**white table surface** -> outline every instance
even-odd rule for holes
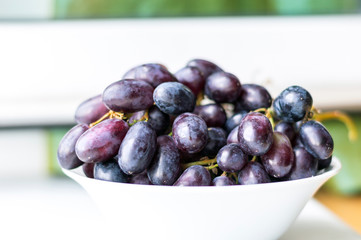
[[[121,239],[121,232],[114,229],[108,225],[107,220],[102,217],[98,211],[96,206],[84,190],[76,183],[69,179],[62,179],[42,178],[44,179],[16,180],[0,180],[0,239],[87,239],[85,240],[94,239],[100,240],[112,239]],[[280,240],[324,240],[354,240],[361,239],[361,237],[321,204],[315,200],[311,200],[294,223]],[[114,234],[118,235],[114,238]]]

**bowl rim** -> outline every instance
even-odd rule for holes
[[[70,170],[62,168],[61,169],[65,175],[76,181],[86,181],[90,183],[93,182],[98,184],[119,186],[126,188],[127,187],[145,189],[167,189],[168,192],[170,187],[174,191],[182,191],[186,189],[189,191],[204,191],[207,189],[217,189],[217,191],[221,189],[254,189],[268,187],[273,187],[277,186],[280,187],[291,184],[292,185],[303,182],[305,183],[315,181],[325,181],[334,176],[340,171],[342,167],[341,162],[337,157],[333,157],[331,163],[329,167],[318,172],[318,174],[314,176],[300,179],[276,182],[265,183],[248,185],[234,185],[218,187],[212,186],[192,186],[178,187],[162,185],[147,185],[127,183],[114,182],[85,177],[87,176],[81,174],[77,168]]]

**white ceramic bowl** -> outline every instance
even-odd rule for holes
[[[298,180],[254,185],[241,185],[221,187],[180,187],[140,185],[108,182],[86,178],[73,171],[63,170],[65,174],[80,184],[91,196],[103,214],[105,219],[110,219],[115,225],[120,239],[185,239],[210,240],[215,239],[220,240],[243,239],[256,240],[277,239],[285,232],[297,217],[308,201],[325,182],[340,171],[341,165],[337,158],[333,158],[332,164],[328,169],[317,176]]]

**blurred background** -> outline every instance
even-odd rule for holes
[[[355,121],[361,134],[361,0],[185,0],[181,1],[159,0],[0,0],[0,185],[8,180],[63,177],[56,160],[57,145],[67,130],[75,124],[73,116],[76,108],[83,100],[101,93],[107,85],[119,79],[129,68],[143,63],[154,62],[162,63],[174,72],[181,68],[192,58],[202,58],[210,60],[239,77],[242,83],[256,83],[264,85],[275,98],[287,86],[296,84],[308,89],[313,96],[315,106],[323,111],[339,109],[347,112]],[[332,207],[333,202],[327,202],[331,193],[339,200],[360,198],[361,188],[361,140],[350,142],[347,138],[347,130],[343,124],[337,121],[323,122],[335,138],[335,154],[343,164],[343,170],[327,184],[318,199]]]

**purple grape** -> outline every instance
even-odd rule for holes
[[[90,178],[94,178],[94,167],[95,163],[85,163],[82,165],[82,169],[86,177]]]
[[[144,171],[144,172],[137,174],[131,175],[129,181],[129,183],[135,184],[146,185],[153,185],[150,181],[147,174],[147,171]]]
[[[234,172],[239,171],[246,165],[248,161],[248,157],[242,150],[238,144],[233,143],[225,146],[219,150],[219,151],[216,158],[217,158],[218,167],[223,171],[230,172]]]
[[[147,82],[134,80],[135,79],[125,79],[113,83],[106,88],[103,93],[103,101],[106,106],[111,110],[118,112],[125,112],[130,113],[139,111],[147,109],[153,105],[153,87],[149,84]]]
[[[287,175],[291,170],[295,161],[291,143],[286,135],[282,133],[278,132],[273,132],[273,143],[268,151],[263,155],[261,157],[262,164],[269,175],[275,178],[281,178]]]
[[[209,61],[201,59],[193,59],[187,63],[187,66],[191,67],[195,67],[199,69],[202,73],[205,78],[216,72],[223,71],[222,69],[215,64]]]
[[[186,169],[173,185],[176,186],[210,186],[211,184],[211,176],[208,170],[202,166],[198,165],[193,165]]]
[[[84,124],[78,124],[68,131],[64,136],[60,142],[58,147],[57,154],[57,158],[59,163],[62,168],[67,169],[73,169],[82,165],[84,162],[81,161],[76,154],[75,147],[76,143],[80,137],[84,132],[88,130],[88,126]]]
[[[262,86],[255,84],[243,84],[242,86],[242,90],[239,98],[236,100],[235,105],[235,110],[238,111],[244,110],[248,111],[252,111],[261,108],[269,108],[272,104],[272,98],[269,92]]]
[[[178,81],[188,87],[193,93],[196,97],[203,89],[205,84],[205,78],[200,70],[196,67],[184,67],[174,74]]]
[[[222,106],[218,104],[210,104],[206,105],[196,106],[193,112],[194,113],[202,118],[206,123],[208,127],[223,127],[227,119],[225,110],[224,110]]]
[[[211,99],[219,103],[229,103],[233,102],[237,100],[241,93],[241,84],[238,78],[231,73],[221,72],[216,72],[208,77],[206,81],[205,88],[205,94]]]
[[[121,143],[117,157],[119,165],[123,172],[129,175],[136,174],[140,173],[147,169],[153,158],[156,148],[157,141],[156,132],[150,127],[148,123],[144,122],[136,122],[129,130]]]
[[[281,121],[275,125],[274,131],[280,132],[284,134],[288,137],[291,142],[292,143],[296,136],[296,130],[293,123],[285,122]]]
[[[138,66],[135,67],[129,70],[123,77],[123,79],[130,79],[141,80],[146,82],[153,86],[155,88],[162,83],[167,82],[174,82],[178,80],[167,70],[167,68],[160,64],[151,63],[149,64],[145,64]]]
[[[153,94],[153,98],[155,103],[159,109],[163,112],[167,114],[176,115],[186,112],[192,112],[195,106],[195,97],[191,90],[183,84],[176,82],[168,82],[159,85],[155,90]]]
[[[236,126],[229,134],[227,138],[227,144],[229,144],[234,143],[239,144],[238,137],[239,126]]]
[[[286,89],[274,100],[273,107],[276,114],[278,118],[286,122],[296,122],[304,118],[307,112],[310,111],[313,103],[313,100],[309,92],[303,88],[299,86],[291,86]]]
[[[157,138],[157,151],[153,159],[153,161],[148,170],[148,177],[153,184],[158,185],[172,185],[177,179],[181,170],[180,161],[180,156],[177,148],[173,140],[170,136],[165,135]]]
[[[334,147],[334,143],[332,137],[325,127],[320,123],[312,120],[307,122],[302,125],[299,132],[301,140],[307,151],[312,154],[315,158],[320,159],[326,159],[332,156]]]
[[[264,154],[268,151],[272,144],[273,140],[273,133],[272,126],[268,118],[262,114],[255,112],[251,112],[244,117],[240,124],[238,134],[238,138],[239,144],[241,148],[246,154],[255,156],[259,156]]]
[[[117,153],[120,145],[129,128],[129,127],[125,121],[117,119],[108,119],[99,123],[82,134],[78,140],[75,147],[76,153],[80,160],[87,163],[92,162],[98,162],[105,161],[115,156]]]
[[[215,177],[212,182],[212,186],[224,186],[235,185],[235,182],[233,180],[226,176],[217,176],[219,177]]]
[[[94,167],[94,178],[100,180],[115,182],[119,182],[124,183],[128,182],[129,178],[124,172],[122,172],[117,163],[114,159],[109,159],[111,160],[96,163]]]
[[[98,95],[96,96],[88,99],[80,104],[76,110],[75,115],[75,119],[78,123],[89,124],[94,122],[101,118],[104,115],[109,111],[102,101],[102,95]]]
[[[257,162],[248,162],[244,168],[239,172],[238,177],[238,181],[240,185],[247,185],[254,184],[267,183],[271,182],[270,178],[265,170],[261,164]]]
[[[203,149],[201,152],[201,156],[206,156],[210,158],[214,158],[222,147],[226,145],[226,131],[221,128],[208,128],[208,140],[207,144]]]
[[[248,114],[248,112],[246,111],[241,111],[234,114],[234,115],[227,119],[226,123],[225,124],[225,128],[228,134],[229,133],[236,127],[239,126],[239,125],[246,114]]]
[[[173,124],[172,131],[174,140],[178,149],[184,152],[192,154],[199,152],[206,146],[208,139],[208,133],[207,126],[204,120],[198,116],[194,114],[190,113],[183,113],[176,118]]]
[[[302,147],[296,147],[293,149],[294,153],[295,159],[294,165],[289,175],[289,180],[293,180],[305,178],[313,176],[315,176],[317,172],[318,162],[318,160],[316,159]]]

